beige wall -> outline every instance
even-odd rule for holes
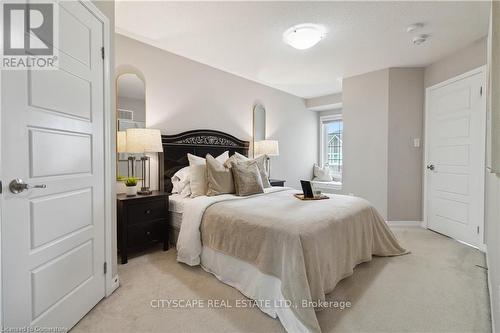
[[[424,88],[424,70],[420,68],[390,68],[389,75],[388,158],[388,221],[422,221],[422,183],[423,147],[414,147],[414,138],[422,139],[423,131]]]
[[[117,34],[116,39],[116,67],[132,66],[140,70],[145,77],[146,89],[146,122],[148,127],[161,129],[163,133],[172,134],[194,129],[207,128],[227,132],[239,138],[252,141],[252,106],[258,101],[265,106],[267,114],[267,138],[279,140],[280,156],[272,159],[272,177],[286,179],[287,185],[300,188],[300,179],[310,179],[312,172],[312,166],[317,160],[317,115],[306,109],[304,100],[275,89],[244,79]]]
[[[500,174],[491,173],[487,171],[486,176],[485,239],[487,246],[488,272],[490,285],[491,305],[492,303],[491,313],[495,326],[493,331],[500,332],[500,204]],[[494,147],[490,144],[493,142],[500,142],[500,99],[500,2],[492,2],[492,19],[490,23],[490,33],[488,55],[488,62],[490,70],[490,82],[488,108],[491,115],[488,119],[488,130],[487,165],[491,166],[495,169],[498,168],[492,155],[500,154],[500,152],[496,152],[492,154]],[[497,123],[493,128],[491,131],[493,123]]]
[[[489,41],[489,50],[488,54],[491,71],[490,80],[492,94],[490,98],[490,105],[499,108],[491,108],[491,126],[489,126],[491,133],[491,139],[489,143],[494,143],[490,146],[491,152],[486,164],[494,170],[500,173],[500,93],[500,24],[500,17],[496,16],[492,16],[492,22],[491,37]],[[496,1],[493,5],[492,13],[498,16],[500,9],[500,4]]]
[[[425,87],[429,87],[479,67],[485,65],[487,60],[486,52],[487,46],[487,38],[484,37],[464,48],[455,52],[441,60],[434,63],[425,68]]]
[[[344,123],[343,174],[343,193],[347,194],[351,193],[369,200],[386,219],[387,215],[388,140],[388,90],[389,70],[387,69],[343,79],[343,119]]]
[[[311,98],[305,100],[306,104],[306,107],[313,110],[319,108],[322,110],[327,110],[335,107],[342,103],[342,93],[336,93],[328,95]]]
[[[423,68],[391,68],[344,79],[343,84],[344,158],[342,193],[360,196],[372,202],[383,217],[390,221],[422,221],[422,148],[413,147],[413,138],[422,138],[424,93],[423,95],[424,73]]]

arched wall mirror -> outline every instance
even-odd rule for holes
[[[146,120],[145,93],[145,82],[137,73],[123,73],[118,76],[116,80],[116,95],[117,133],[117,179],[122,179],[133,175],[141,179],[140,168],[136,168],[135,161],[140,159],[141,154],[128,154],[126,151],[126,146],[125,131],[130,128],[145,128]]]
[[[253,138],[254,156],[255,154],[255,143],[266,139],[266,111],[263,105],[259,103],[256,103],[253,109]]]

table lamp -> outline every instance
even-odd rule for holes
[[[141,189],[136,193],[143,195],[151,194],[150,185],[150,158],[145,153],[155,153],[162,152],[163,148],[161,140],[161,131],[156,129],[132,128],[126,130],[126,151],[129,153],[140,153],[144,154],[141,158],[141,166],[143,179]]]
[[[266,155],[267,166],[268,170],[268,175],[270,179],[271,175],[271,169],[270,156],[279,156],[279,145],[277,140],[263,140],[261,141],[255,142],[254,151],[255,155],[257,156],[262,155]]]

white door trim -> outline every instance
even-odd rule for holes
[[[109,51],[111,46],[110,33],[110,25],[109,18],[105,15],[89,0],[78,0],[103,23],[103,41],[105,50],[104,65],[104,146],[105,159],[104,162],[105,173],[104,177],[105,181],[105,187],[104,191],[105,201],[105,260],[107,264],[107,271],[105,276],[106,284],[105,292],[108,297],[118,286],[118,276],[113,276],[112,272],[113,258],[113,237],[116,237],[116,233],[113,233],[113,225],[116,225],[116,216],[113,212],[116,206],[115,171],[115,157],[114,140],[115,134],[113,112],[111,109],[112,103],[110,82],[115,82],[112,78]]]
[[[427,202],[427,192],[428,174],[426,171],[426,166],[428,162],[428,154],[429,150],[427,137],[428,133],[428,117],[429,107],[428,103],[429,99],[429,95],[431,91],[445,86],[452,83],[466,78],[481,73],[486,74],[486,65],[485,65],[472,70],[447,80],[426,88],[425,93],[424,127],[424,139],[425,143],[424,148],[424,157],[422,169],[424,182],[423,185],[423,222],[422,226],[427,229],[428,227],[428,219],[427,215],[428,211]],[[480,243],[479,250],[485,250],[484,235],[484,198],[483,196],[482,213],[482,217],[479,223],[480,229],[478,245]],[[484,133],[483,148],[485,152],[483,162],[482,160],[484,170],[486,166],[486,133]],[[486,89],[486,81],[483,86],[483,90]],[[483,114],[486,119],[486,107]],[[485,96],[487,91],[482,91]]]
[[[2,113],[3,115],[2,106],[2,72],[0,69],[0,178],[1,182],[0,187],[0,192],[4,193],[3,192],[4,183],[3,185],[2,161],[2,137],[1,133],[2,125]],[[0,254],[0,327],[3,327],[3,291],[1,286],[3,285],[3,274],[2,269],[3,265]],[[3,246],[1,241],[2,237],[2,233],[1,229],[2,223],[2,216],[3,196],[4,195],[0,194],[0,250]]]

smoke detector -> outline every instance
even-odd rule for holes
[[[416,45],[420,45],[425,42],[426,42],[429,36],[427,35],[418,35],[412,39],[413,44]]]
[[[409,25],[406,30],[408,32],[406,33],[411,33],[422,28],[423,28],[424,24],[422,23],[416,23]]]

